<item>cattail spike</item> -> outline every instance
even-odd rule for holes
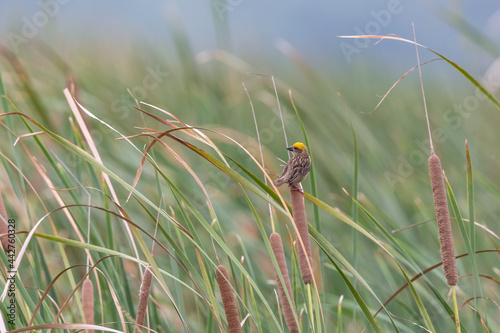
[[[451,225],[447,201],[445,185],[440,160],[436,154],[432,153],[428,161],[431,184],[433,192],[434,202],[440,242],[441,246],[441,253],[443,262],[443,266],[447,282],[451,286],[456,286],[458,279],[452,231]]]
[[[94,295],[93,284],[90,279],[85,279],[82,286],[82,302],[85,319],[86,324],[94,325]],[[88,333],[94,333],[94,330],[87,330]]]
[[[151,266],[148,266],[145,271],[140,289],[139,296],[139,300],[137,313],[136,318],[136,326],[133,333],[139,333],[143,330],[140,328],[144,323],[148,301],[150,294],[152,279],[153,275]]]
[[[220,265],[217,268],[216,274],[219,287],[228,325],[229,331],[231,333],[243,333],[240,325],[240,319],[236,304],[235,297],[231,286],[229,281],[229,277],[227,271],[224,266]]]
[[[291,333],[298,333],[299,331],[297,323],[294,316],[294,312],[296,312],[295,305],[290,282],[286,261],[282,242],[281,238],[279,234],[274,232],[270,236],[270,243],[277,262],[291,301],[291,305],[288,301],[285,291],[276,271],[276,278],[278,289],[280,301],[282,305],[285,321]]]
[[[310,268],[312,268],[312,255],[309,235],[303,193],[297,185],[293,186],[290,186],[290,194],[293,218],[298,231],[296,243],[300,268],[304,284],[310,284],[312,281],[312,272]],[[301,243],[299,239],[303,240],[301,245]]]

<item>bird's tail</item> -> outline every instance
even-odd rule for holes
[[[284,179],[282,178],[280,178],[278,179],[273,182],[275,186],[279,187],[280,186],[284,183]]]

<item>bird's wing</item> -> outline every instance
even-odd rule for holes
[[[284,167],[282,172],[280,176],[281,179],[287,172],[289,167],[289,163],[287,163]]]
[[[311,168],[311,161],[308,157],[304,162],[302,166],[301,171],[302,174],[306,174],[309,173],[309,172]]]
[[[292,170],[291,170],[289,179],[288,180],[289,183],[295,183],[299,181],[305,177],[304,175],[307,175],[310,170],[311,166],[311,163],[309,158],[305,159],[301,159],[300,161],[301,162],[294,165]]]
[[[294,166],[290,173],[290,176],[288,180],[289,183],[294,183],[298,180],[302,178],[303,178],[303,174],[302,169],[303,167],[304,166],[299,164]]]

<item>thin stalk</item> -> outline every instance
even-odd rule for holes
[[[455,286],[452,286],[452,293],[454,309],[454,314],[455,318],[456,326],[457,333],[461,333],[461,329],[459,315],[457,300],[456,295],[456,291]]]

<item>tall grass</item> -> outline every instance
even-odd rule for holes
[[[8,218],[2,194],[0,189],[0,220],[1,218],[0,225],[0,234],[3,235],[0,241],[2,245],[2,249],[6,252],[9,250],[8,229],[9,231],[8,224]]]
[[[86,272],[88,253],[93,283],[93,330],[130,331],[144,326],[145,318],[137,309],[148,305],[148,327],[153,331],[222,332],[228,327],[245,332],[363,332],[446,332],[455,330],[454,312],[459,312],[462,331],[498,331],[497,314],[498,282],[491,268],[496,266],[499,229],[492,223],[500,212],[495,202],[500,198],[494,162],[487,157],[495,152],[496,132],[474,130],[474,124],[487,128],[500,120],[489,105],[496,105],[491,93],[481,102],[489,120],[473,115],[459,132],[437,114],[431,119],[446,135],[445,181],[457,254],[457,311],[448,306],[447,276],[442,271],[437,226],[427,222],[434,214],[425,162],[404,164],[421,148],[415,141],[423,138],[421,113],[413,88],[400,81],[401,96],[396,89],[385,100],[390,111],[360,114],[377,104],[357,88],[342,95],[353,111],[350,116],[342,110],[343,102],[331,93],[341,88],[323,77],[296,54],[289,58],[300,72],[294,79],[279,74],[274,85],[264,78],[243,76],[250,69],[228,53],[216,53],[202,59],[188,52],[184,44],[181,58],[172,61],[152,50],[147,59],[134,54],[138,66],[124,68],[119,77],[107,74],[108,60],[95,61],[92,69],[83,64],[72,63],[76,90],[63,92],[64,78],[48,66],[60,63],[46,52],[37,67],[4,51],[0,64],[2,105],[0,139],[6,143],[1,149],[1,190],[7,218],[16,220],[16,315],[11,324],[8,318],[10,298],[6,292],[1,299],[1,327],[16,332],[40,329],[85,329],[90,320],[88,301],[74,297]],[[273,191],[262,179],[281,169],[276,157],[283,147],[278,101],[290,136],[307,135],[308,145],[314,152],[314,186],[304,182],[303,204],[311,223],[307,226],[311,240],[314,283],[305,284],[301,277],[300,246],[294,247],[294,229],[290,195]],[[148,66],[153,58],[170,76],[141,98],[149,103],[136,105],[126,90],[140,84],[147,73],[136,69]],[[252,116],[245,91],[232,84],[243,80],[252,98],[262,149],[256,143]],[[463,100],[457,95],[450,101],[436,89],[428,89],[428,100],[440,107]],[[142,266],[155,276],[154,287],[147,294],[140,292]],[[0,251],[3,265],[0,286],[8,286],[10,258]],[[373,73],[352,76],[367,86],[375,86],[380,78]],[[448,63],[483,93],[473,76],[449,59]],[[232,293],[232,316],[225,311],[228,297],[218,292],[221,285]],[[463,158],[462,145],[465,134],[474,155]],[[273,231],[280,235],[281,247],[277,248]],[[353,183],[353,198],[343,193]],[[222,278],[219,263],[223,262],[227,274]],[[434,62],[425,66],[444,66],[446,62]],[[157,248],[154,258],[149,250],[154,243]],[[288,96],[290,88],[294,93],[293,105]],[[465,208],[471,220],[461,218]],[[475,170],[463,171],[474,162]],[[300,122],[290,110],[296,108]]]

